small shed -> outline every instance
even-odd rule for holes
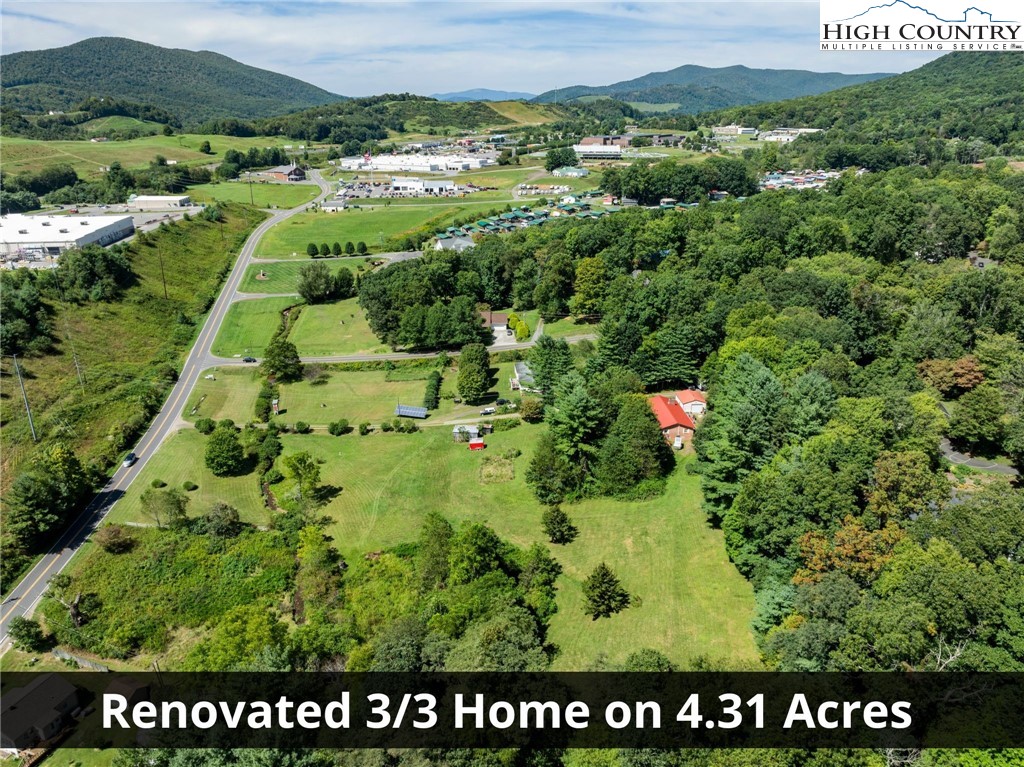
[[[473,451],[482,450],[486,448],[483,438],[477,437],[469,440],[469,450]]]
[[[452,429],[453,441],[458,442],[466,442],[479,438],[479,430],[477,426],[465,425],[457,425]]]

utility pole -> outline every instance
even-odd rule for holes
[[[22,375],[15,355],[12,355],[13,364],[17,375],[25,406],[29,425],[34,443],[38,441],[27,395],[24,385]]]
[[[168,296],[165,273],[164,268],[164,263],[162,255],[158,247],[158,254],[160,265],[161,271],[161,275],[163,287],[163,291],[165,300],[167,300]]]

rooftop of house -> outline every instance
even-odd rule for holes
[[[692,419],[675,400],[661,395],[656,395],[650,399],[651,408],[659,423],[661,430],[681,426],[692,430],[696,428]]]

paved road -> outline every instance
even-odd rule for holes
[[[132,467],[119,468],[104,488],[13,590],[0,609],[0,652],[8,647],[8,628],[12,617],[31,614],[45,590],[48,580],[64,568],[80,546],[84,543],[150,459],[166,436],[176,428],[179,414],[202,371],[211,366],[210,348],[260,239],[271,228],[292,215],[304,211],[308,202],[296,208],[275,212],[254,230],[243,246],[232,271],[214,304],[167,400],[134,450],[139,459]],[[310,174],[323,191],[317,199],[325,199],[332,191],[330,184],[322,179],[318,172],[314,171]]]
[[[940,451],[952,464],[963,465],[977,469],[1010,476],[1017,476],[1019,472],[1015,468],[983,459],[976,458],[968,454],[962,453],[954,449],[948,439],[942,438],[940,442]]]

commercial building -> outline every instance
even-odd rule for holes
[[[267,175],[280,181],[287,181],[289,182],[302,181],[306,179],[306,175],[305,171],[294,163],[276,167],[263,171],[263,175]]]
[[[590,172],[587,169],[578,167],[563,167],[552,171],[552,176],[559,177],[582,178],[588,176]]]
[[[381,155],[373,157],[366,156],[341,159],[341,168],[348,170],[361,171],[380,170],[385,171],[428,172],[461,171],[486,167],[494,163],[489,158],[455,154],[434,155],[416,153],[410,154]]]
[[[619,145],[597,145],[579,144],[572,147],[578,158],[601,159],[619,159],[622,155],[623,147]]]
[[[423,179],[416,177],[391,177],[391,189],[394,193],[414,195],[440,195],[451,194],[455,192],[455,186],[454,181],[438,179]]]
[[[129,216],[31,216],[19,214],[11,214],[0,218],[0,255],[6,266],[51,267],[55,265],[53,259],[68,249],[82,247],[89,244],[108,245],[130,236],[135,230],[133,218]]]
[[[162,195],[158,196],[138,195],[131,195],[125,204],[130,208],[141,210],[163,210],[191,206],[191,200],[188,195]]]
[[[733,136],[740,136],[744,135],[755,136],[759,133],[756,128],[748,127],[732,124],[732,125],[712,127],[714,135]]]

